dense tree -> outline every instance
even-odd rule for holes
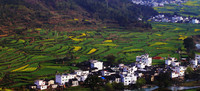
[[[190,59],[194,59],[195,57],[195,52],[194,51],[196,47],[194,46],[196,45],[193,39],[194,38],[186,38],[185,40],[184,38],[184,43],[183,43],[185,48],[187,49],[188,58]]]
[[[109,55],[105,57],[107,61],[105,62],[109,65],[116,64],[118,63],[115,56],[113,55]]]
[[[170,73],[166,73],[168,72],[164,73],[160,73],[158,77],[155,78],[154,84],[160,87],[167,87],[171,85],[171,80],[170,76],[171,78]]]
[[[96,90],[99,89],[102,85],[103,87],[103,83],[102,79],[95,75],[91,75],[85,80],[84,84],[85,86],[91,88],[92,90]]]
[[[107,83],[106,82],[105,87],[106,91],[114,91],[114,89],[112,85],[113,84]]]
[[[2,72],[0,72],[0,81],[4,76],[5,74]]]
[[[190,74],[194,71],[193,68],[189,67],[187,67],[185,72],[186,74]]]
[[[194,76],[193,72],[194,72],[193,68],[189,67],[188,66],[185,72],[185,77],[186,79],[190,79],[193,78],[193,74]]]
[[[114,83],[116,82],[112,83],[114,89],[117,90],[124,90],[124,84],[120,82],[121,83]]]
[[[136,87],[140,87],[146,84],[146,80],[143,78],[139,78],[136,82]]]
[[[190,50],[188,53],[188,57],[191,59],[194,59],[195,58],[195,54],[194,50]]]
[[[184,38],[184,43],[183,43],[185,48],[187,49],[187,52],[189,52],[195,49],[196,47],[195,48],[195,43],[193,39],[194,38],[186,38],[185,40]]]

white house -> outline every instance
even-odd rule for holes
[[[89,71],[87,70],[83,71],[82,70],[82,75],[88,75],[89,73]]]
[[[81,76],[76,76],[75,78],[79,81],[81,81]]]
[[[190,62],[193,66],[195,69],[198,65],[198,62],[196,58],[194,59],[196,60],[191,60]]]
[[[180,76],[184,76],[186,68],[183,66],[178,66],[180,67],[175,67],[175,73],[176,71],[179,75]]]
[[[67,83],[69,79],[66,78],[67,75],[63,75],[65,74],[61,75],[56,75],[56,79],[55,77],[56,83],[58,83],[60,85],[65,85],[66,81]]]
[[[137,72],[137,67],[135,66],[133,66],[128,69],[128,73],[133,74],[136,70]]]
[[[172,61],[171,65],[172,63],[172,66],[176,67],[174,66],[179,66],[180,64],[180,62],[176,61]]]
[[[196,54],[195,53],[195,58],[198,62],[199,65],[200,63],[200,55]]]
[[[69,82],[70,79],[74,79],[76,76],[76,74],[64,74],[60,75],[56,75],[56,83],[58,83],[60,85],[65,85],[66,82]]]
[[[53,85],[54,84],[54,80],[49,80],[48,82],[48,86]]]
[[[41,80],[37,80],[33,83],[38,86],[36,87],[41,90],[43,90],[47,89],[47,86],[45,81]]]
[[[50,86],[55,89],[56,88],[59,86],[57,84],[54,84]]]
[[[182,21],[183,19],[182,15],[181,17],[180,15],[178,18],[178,21]]]
[[[37,80],[33,83],[38,86],[41,85],[45,85],[47,83],[45,81],[41,80]]]
[[[136,60],[137,62],[141,62],[144,63],[145,66],[152,66],[152,58],[148,56],[150,55],[146,54],[145,55],[137,56],[136,55]]]
[[[106,70],[102,70],[101,72],[102,76],[109,76],[110,75],[108,71]]]
[[[196,19],[192,19],[192,23],[194,24],[198,24],[199,22],[200,21]]]
[[[136,76],[133,74],[129,74],[125,75],[121,75],[122,84],[123,82],[125,86],[126,84],[126,86],[131,84],[135,84],[137,80],[137,76]]]
[[[129,68],[128,66],[123,66],[125,67],[121,68],[123,72],[128,72]]]
[[[171,65],[173,61],[174,63],[175,59],[174,57],[171,57],[166,60],[165,61],[166,66],[167,65]]]
[[[114,72],[111,72],[107,70],[102,70],[101,72],[102,76],[109,76],[116,73],[117,72],[112,71]]]
[[[175,72],[172,72],[171,74],[171,78],[177,78],[178,76],[179,75]]]
[[[87,79],[88,75],[82,75],[81,77],[81,81],[85,81]]]
[[[171,76],[172,78],[184,76],[185,74],[185,70],[187,69],[183,66],[177,66],[179,67],[174,67],[172,68],[173,72],[172,71]],[[178,76],[177,77],[177,75],[178,75]]]
[[[171,65],[172,61],[172,60],[167,59],[166,61],[165,59],[165,64],[167,65]]]
[[[74,73],[79,76],[82,75],[82,70],[75,70]]]
[[[70,81],[69,81],[71,86],[74,87],[74,86],[78,86],[79,84],[78,80],[76,79],[70,79]]]
[[[145,64],[141,62],[139,63],[137,63],[137,67],[141,69],[144,69],[145,68]]]
[[[103,62],[101,62],[97,60],[90,60],[91,66],[90,64],[91,68],[97,68],[98,70],[102,70],[103,68]]]

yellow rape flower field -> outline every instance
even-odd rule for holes
[[[21,70],[24,71],[34,71],[38,68],[36,67],[28,67],[28,68]]]
[[[116,44],[110,43],[108,44],[96,44],[98,47],[98,45],[105,46],[118,46]]]
[[[73,52],[74,50],[75,52],[80,50],[82,48],[79,46],[74,46]]]
[[[179,40],[183,40],[187,38],[187,36],[180,35],[178,36],[180,36],[179,39]]]
[[[73,38],[75,36],[68,36],[69,38]]]
[[[74,21],[78,21],[80,19],[75,18]]]
[[[90,50],[87,54],[91,54],[97,50],[98,49],[94,48]]]
[[[160,34],[155,34],[158,36],[163,36]]]
[[[76,37],[82,37],[87,36],[86,33],[83,33],[79,36]]]
[[[82,36],[86,36],[86,33],[82,33],[81,37]]]
[[[83,39],[71,38],[72,40],[77,41],[83,41]]]
[[[149,45],[151,46],[160,45],[164,45],[169,43],[160,42],[156,42],[156,43]]]
[[[106,40],[103,42],[112,42],[112,40]]]
[[[68,36],[69,38],[75,41],[83,41],[83,39],[73,38],[75,36]]]
[[[22,39],[19,39],[19,42],[25,43],[26,41]]]
[[[129,50],[125,50],[122,52],[134,52],[139,51],[143,51],[143,49],[131,49]]]
[[[182,28],[176,28],[173,30],[182,30]]]
[[[194,29],[195,32],[200,31],[200,29]]]
[[[39,31],[43,29],[40,28],[36,28],[35,30]]]
[[[29,66],[29,64],[26,65],[21,67],[11,71],[12,72],[20,71],[21,70]]]

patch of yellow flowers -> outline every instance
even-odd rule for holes
[[[79,46],[74,46],[73,52],[74,50],[75,52],[81,49],[81,47]]]
[[[97,50],[98,49],[94,48],[90,50],[87,54],[91,54]]]
[[[155,34],[158,36],[163,36],[160,34]]]
[[[24,71],[34,71],[38,68],[36,67],[28,67],[28,68],[21,70]]]
[[[112,42],[112,40],[106,40],[103,42]]]
[[[195,32],[200,31],[200,29],[194,29]]]
[[[169,43],[160,42],[156,42],[156,43],[149,45],[151,46],[160,45],[164,45]]]
[[[26,65],[21,67],[11,71],[12,72],[20,71],[21,70],[29,66],[29,64]]]
[[[179,39],[179,40],[183,40],[187,38],[187,36],[180,35],[178,36],[180,36]]]
[[[131,49],[129,50],[125,50],[122,52],[132,52],[139,51],[143,51],[143,49]]]

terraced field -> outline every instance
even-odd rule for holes
[[[194,35],[200,35],[200,30],[199,32],[200,27],[199,25],[181,24],[159,23],[152,23],[154,32],[134,32],[130,31],[120,30],[112,31],[115,29],[100,29],[97,31],[88,31],[86,30],[70,32],[59,32],[47,30],[40,29],[38,28],[27,31],[26,35],[22,36],[18,35],[6,37],[2,37],[0,40],[0,63],[1,77],[4,77],[0,84],[1,87],[17,87],[29,84],[32,84],[34,80],[46,78],[53,79],[56,73],[69,72],[74,69],[79,69],[76,67],[70,66],[71,63],[77,63],[81,62],[86,61],[92,58],[94,59],[98,59],[102,61],[106,61],[105,57],[109,55],[113,55],[116,57],[116,61],[126,63],[131,63],[135,61],[135,57],[145,53],[149,53],[153,57],[157,56],[168,57],[169,55],[174,57],[179,58],[179,54],[175,52],[178,48],[184,49],[183,44],[183,40],[188,37]],[[153,64],[160,64],[164,62],[164,60],[153,60]],[[62,61],[62,59],[66,58],[67,57],[70,59]],[[60,59],[61,61],[57,60]]]
[[[200,5],[200,1],[198,0],[190,0],[185,3],[180,4],[182,5],[169,4],[171,5],[166,5],[163,7],[155,7],[154,9],[158,11],[160,13],[167,13],[174,14],[176,12],[178,14],[183,15],[181,16],[185,16],[189,17],[187,16],[194,17],[200,17],[200,9],[199,11]]]

